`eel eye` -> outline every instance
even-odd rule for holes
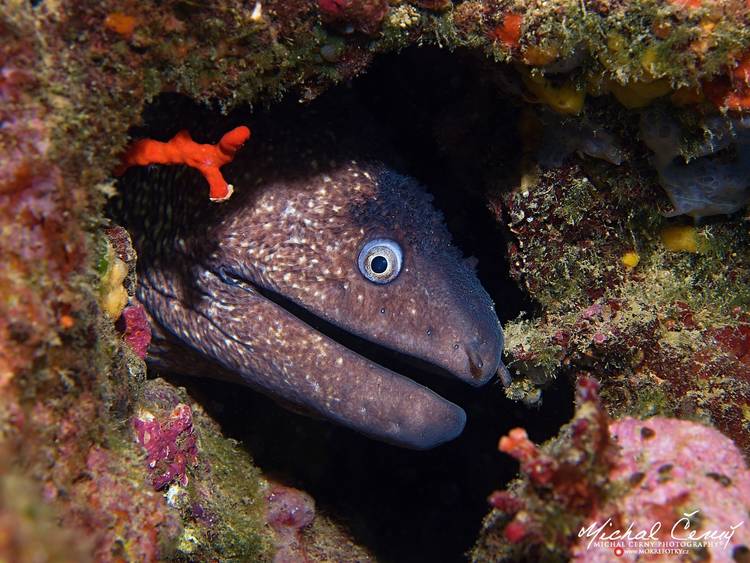
[[[375,239],[366,243],[360,252],[358,260],[358,265],[361,273],[369,280],[378,284],[385,284],[390,282],[398,276],[401,270],[403,256],[401,246],[394,241],[389,239]]]

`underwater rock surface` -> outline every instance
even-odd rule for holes
[[[148,380],[142,357],[148,334],[133,302],[135,256],[120,249],[101,210],[115,189],[112,174],[127,143],[130,127],[150,118],[144,110],[158,93],[175,92],[226,111],[247,104],[273,103],[286,94],[305,102],[365,71],[374,57],[416,44],[463,51],[483,64],[483,77],[496,88],[495,104],[518,103],[524,149],[520,171],[489,144],[469,157],[485,170],[487,201],[512,238],[507,253],[512,275],[534,303],[525,317],[505,323],[512,370],[518,374],[507,394],[530,403],[538,402],[550,380],[589,371],[600,380],[603,407],[626,427],[641,428],[631,417],[660,416],[658,424],[692,424],[734,461],[733,448],[704,425],[717,427],[749,457],[750,346],[748,229],[741,219],[720,217],[700,225],[664,214],[674,211],[700,216],[738,212],[747,201],[744,113],[748,108],[750,30],[746,3],[741,0],[532,2],[515,1],[415,2],[218,1],[207,4],[180,2],[9,1],[0,10],[0,343],[0,558],[12,561],[58,560],[136,561],[247,558],[272,560],[277,540],[264,512],[267,483],[244,448],[233,443],[187,394],[166,381]],[[298,535],[310,560],[366,560],[371,555],[333,518],[318,514]],[[546,121],[533,113],[540,105],[565,117],[555,128],[575,132],[562,155],[538,164],[534,128]],[[155,490],[148,452],[133,431],[133,420],[147,410],[182,457],[156,453],[160,489]],[[686,137],[658,146],[639,124],[654,103],[661,104],[668,128]],[[695,476],[691,495],[745,486],[740,471],[726,488],[725,473],[709,468],[717,477]],[[610,447],[602,458],[582,451],[578,468],[605,467],[616,454]],[[497,559],[508,547],[481,539],[482,558]],[[565,532],[550,551],[566,554],[571,541]],[[449,146],[457,128],[447,127],[436,135]],[[464,121],[481,125],[482,117],[469,107]],[[663,455],[681,461],[675,440]],[[468,145],[458,141],[445,154],[455,156]],[[625,466],[652,475],[632,460]],[[170,426],[170,415],[177,409],[178,426]],[[552,465],[565,453],[551,450]]]
[[[706,141],[690,147],[690,162],[680,161],[683,156],[682,139],[685,135],[675,120],[654,111],[647,111],[642,114],[640,131],[642,140],[654,153],[654,164],[658,171],[661,184],[667,192],[674,206],[671,215],[688,214],[697,218],[714,215],[731,214],[744,208],[750,200],[750,183],[747,179],[750,163],[750,154],[748,147],[750,143],[750,124],[745,117],[730,118],[722,116],[713,116],[698,125]],[[732,148],[732,155],[716,158],[717,153]]]
[[[714,531],[730,534],[706,549],[688,542],[683,546],[717,561],[732,561],[746,554],[750,533],[743,525],[750,501],[750,471],[740,452],[730,439],[713,429],[693,422],[662,417],[609,419],[597,397],[598,384],[588,374],[581,374],[578,381],[577,410],[573,420],[561,430],[559,437],[540,447],[531,442],[523,429],[515,429],[500,440],[500,449],[520,461],[522,477],[506,490],[493,493],[488,500],[494,509],[487,517],[472,555],[473,561],[536,560],[612,561],[613,556],[632,561],[640,560],[636,550],[617,552],[614,540],[611,547],[595,544],[616,530],[623,532],[632,524],[633,534],[645,529],[644,538],[676,547],[674,540],[697,538]],[[653,560],[674,561],[675,553],[654,551]]]

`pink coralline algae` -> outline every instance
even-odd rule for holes
[[[649,561],[674,561],[681,550],[714,561],[736,561],[750,553],[750,527],[746,523],[750,504],[750,473],[739,450],[731,440],[715,429],[690,421],[661,417],[639,420],[631,417],[610,421],[599,402],[597,382],[588,376],[580,376],[578,382],[576,415],[555,440],[543,446],[533,444],[523,429],[517,428],[501,439],[499,449],[520,461],[522,479],[507,490],[494,492],[488,500],[495,510],[487,519],[477,548],[512,558],[522,553],[532,553],[540,558],[553,555],[576,561],[597,563],[611,561],[616,557],[628,561],[642,560],[645,549],[653,549],[648,556]]]
[[[590,515],[591,524],[596,523],[591,534],[584,534],[572,549],[573,560],[591,562],[611,561],[612,549],[597,549],[588,546],[597,527],[604,526],[602,533],[611,533],[619,529],[624,532],[632,522],[632,536],[640,530],[647,530],[649,538],[663,546],[688,547],[693,551],[706,554],[708,560],[716,562],[744,560],[739,556],[747,553],[750,546],[750,528],[747,521],[750,508],[750,474],[740,453],[732,441],[718,431],[694,422],[660,417],[656,417],[643,421],[628,417],[610,424],[610,434],[621,448],[618,461],[610,473],[610,481],[629,485],[628,493]],[[628,541],[622,541],[623,553],[621,560],[634,561],[639,559],[637,551],[631,552],[627,549]],[[672,561],[676,556],[667,550],[650,560]],[[661,526],[652,532],[657,522]]]
[[[297,563],[309,561],[302,544],[300,532],[313,521],[315,514],[314,500],[306,493],[290,487],[273,484],[267,497],[268,505],[267,521],[275,532],[277,537],[276,552],[273,563]]]
[[[138,357],[145,359],[148,347],[151,340],[151,334],[150,327],[147,316],[143,307],[139,304],[134,304],[126,307],[117,322],[116,327],[123,335],[124,340],[128,343]]]
[[[318,0],[318,5],[324,22],[340,29],[346,33],[357,31],[370,35],[374,34],[380,29],[381,23],[388,11],[388,0],[365,0],[361,1],[347,0]]]
[[[134,418],[133,423],[138,443],[145,449],[147,456],[147,465],[151,476],[154,489],[159,490],[171,483],[176,482],[184,486],[188,484],[188,468],[196,464],[198,451],[193,425],[192,412],[188,405],[180,403],[171,412],[166,421],[162,422],[148,412],[141,412]]]

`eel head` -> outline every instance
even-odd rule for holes
[[[441,214],[432,206],[431,197],[411,178],[397,174],[383,165],[350,161],[296,176],[279,174],[262,180],[245,171],[236,179],[237,191],[230,202],[212,208],[211,215],[190,223],[190,235],[176,237],[171,256],[141,248],[139,297],[157,324],[182,350],[171,355],[152,345],[150,361],[158,367],[206,375],[197,359],[206,358],[221,366],[222,377],[230,375],[294,408],[337,422],[382,441],[417,449],[428,449],[458,436],[467,417],[461,408],[408,377],[409,367],[388,369],[388,353],[453,376],[475,386],[485,384],[502,366],[503,335],[493,305],[470,265],[453,245]],[[367,355],[353,341],[376,350]]]

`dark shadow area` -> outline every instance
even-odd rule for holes
[[[486,498],[494,490],[502,487],[516,475],[517,463],[497,451],[498,438],[514,427],[522,425],[536,442],[552,437],[573,414],[572,389],[568,382],[561,380],[545,391],[543,403],[535,409],[507,400],[497,380],[478,390],[446,379],[428,383],[429,387],[467,410],[468,422],[462,436],[450,443],[428,452],[409,451],[378,443],[328,422],[309,419],[287,411],[249,389],[217,381],[175,376],[173,380],[183,386],[221,423],[226,435],[241,441],[267,475],[311,493],[320,509],[348,526],[356,541],[368,546],[383,562],[460,562],[471,547],[488,508]],[[517,130],[520,103],[498,89],[495,71],[469,53],[453,53],[432,49],[411,49],[377,60],[365,76],[329,92],[310,105],[338,109],[337,120],[347,121],[350,103],[364,109],[381,128],[400,170],[417,178],[435,196],[435,206],[443,211],[451,233],[465,255],[477,258],[479,278],[494,300],[502,322],[534,307],[508,275],[505,259],[506,239],[497,217],[499,195],[513,183],[521,153]],[[197,141],[212,141],[228,124],[250,123],[255,139],[262,141],[263,123],[273,123],[262,111],[239,110],[223,118],[178,96],[164,95],[144,113],[144,126],[135,128],[133,133],[167,140],[179,129],[189,129]],[[288,101],[267,111],[273,112],[296,106]],[[351,128],[356,131],[359,125],[352,116]],[[307,111],[297,103],[295,111]]]

